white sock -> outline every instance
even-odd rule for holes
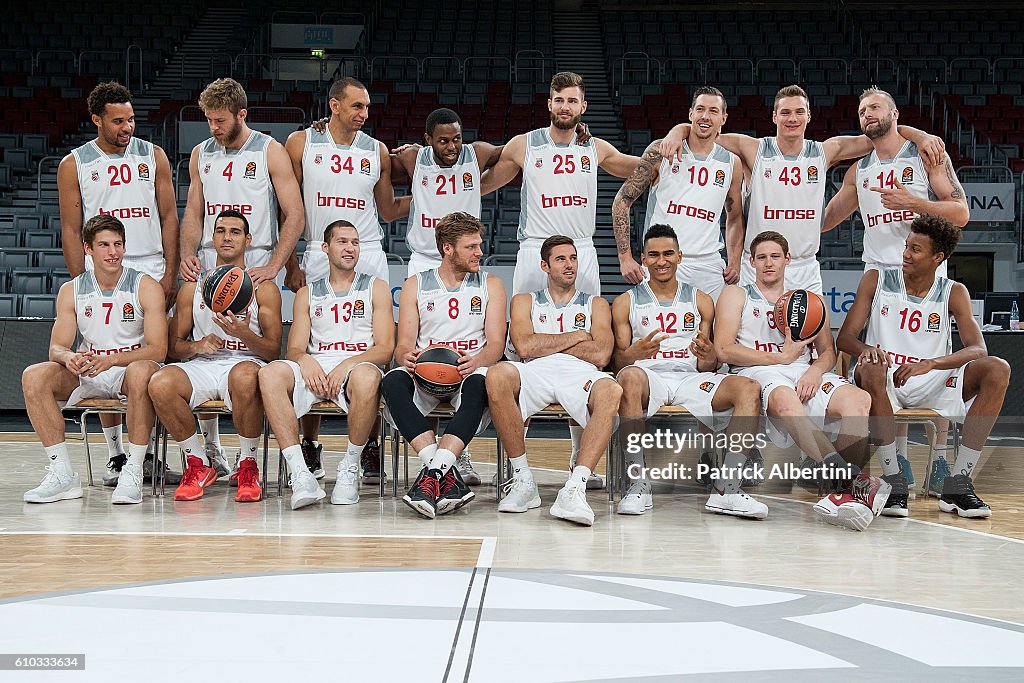
[[[451,450],[438,448],[430,463],[430,469],[439,469],[442,473],[446,473],[454,464],[456,460],[456,456]]]
[[[572,456],[576,456],[579,452],[584,427],[580,425],[570,425],[569,430],[571,441],[571,450]]]
[[[953,474],[966,474],[969,478],[981,457],[981,451],[968,448],[961,444],[959,447],[953,469]]]
[[[51,467],[67,473],[72,471],[69,455],[67,448],[66,442],[61,442],[52,446],[44,448]]]
[[[127,465],[137,465],[141,471],[147,451],[148,444],[134,444],[129,441],[127,456]]]
[[[527,482],[533,481],[532,471],[529,468],[526,452],[521,456],[508,459],[513,469],[513,477],[522,481]]]
[[[900,469],[897,457],[898,446],[895,442],[884,445],[878,447],[876,454],[884,475],[887,476],[900,473]]]
[[[255,460],[258,448],[259,448],[259,436],[253,438],[245,437],[239,435],[240,449],[240,456],[239,461],[249,458]]]
[[[729,451],[726,455],[723,461],[723,473],[730,475],[718,479],[715,483],[715,489],[723,494],[734,494],[741,492],[742,480],[742,475],[741,471],[746,461],[746,454],[736,451]]]
[[[591,474],[591,470],[587,467],[580,465],[574,466],[574,468],[569,479],[568,479],[567,484],[572,484],[585,486],[588,479]]]
[[[199,440],[198,435],[194,433],[193,435],[180,442],[179,445],[186,459],[191,456],[197,457],[201,459],[203,465],[209,466],[210,463]]]
[[[417,453],[419,458],[420,458],[422,465],[429,468],[431,460],[432,460],[437,450],[437,446],[436,443],[427,446]]]
[[[944,443],[943,445],[935,446],[932,449],[932,459],[933,463],[936,459],[942,458],[941,459],[945,460],[947,455],[947,447]]]
[[[297,444],[284,448],[281,452],[287,463],[289,471],[293,474],[304,471],[308,471],[303,454],[301,446]]]
[[[200,429],[203,435],[204,442],[208,445],[213,444],[219,448],[221,447],[219,431],[219,418],[215,418],[206,420],[199,420]]]
[[[908,448],[908,435],[903,435],[901,436],[897,436],[895,443],[895,446],[897,453],[901,454],[905,457],[907,456]]]
[[[350,442],[340,465],[344,469],[358,464],[362,453],[366,445],[356,445]]]
[[[122,426],[120,423],[112,427],[103,427],[103,433],[108,449],[108,454],[111,459],[120,455],[124,452],[122,444]]]

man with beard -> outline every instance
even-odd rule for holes
[[[587,106],[582,76],[571,72],[561,72],[552,76],[548,106],[551,117],[551,126],[515,136],[505,145],[497,164],[483,174],[481,194],[488,194],[507,184],[522,170],[523,176],[522,205],[518,235],[521,244],[513,278],[513,293],[527,293],[543,289],[548,278],[541,267],[540,248],[546,237],[561,234],[573,239],[579,254],[579,284],[582,291],[600,295],[601,287],[597,254],[592,241],[596,224],[597,166],[620,178],[626,178],[635,170],[639,158],[621,153],[606,141],[595,137],[582,144],[577,141],[576,129]]]
[[[742,165],[738,158],[715,142],[727,118],[727,105],[724,95],[717,88],[705,86],[695,90],[689,113],[691,128],[682,150],[683,160],[663,158],[659,150],[661,139],[649,144],[636,170],[619,190],[612,207],[612,213],[621,271],[626,280],[634,285],[644,281],[644,272],[631,254],[629,210],[638,197],[650,187],[651,191],[647,207],[646,228],[659,224],[668,225],[687,240],[687,256],[679,265],[677,275],[679,280],[704,292],[716,301],[725,285],[738,283],[744,231],[741,203]],[[724,207],[727,214],[726,235],[728,266],[721,257],[720,216]]]
[[[815,257],[819,249],[827,172],[836,162],[861,156],[871,150],[867,138],[860,136],[835,136],[823,142],[805,140],[805,132],[811,119],[809,99],[805,91],[795,84],[780,89],[775,96],[772,119],[777,128],[776,136],[759,139],[734,133],[720,135],[716,142],[740,157],[749,183],[743,256],[741,262],[740,284],[749,284],[755,282],[755,272],[751,265],[751,242],[763,231],[775,231],[787,238],[792,249],[792,262],[787,271],[785,289],[803,288],[821,294],[822,286],[819,264]],[[914,141],[929,158],[937,161],[945,153],[942,140],[903,126],[903,134]],[[690,123],[676,125],[662,141],[661,152],[665,158],[677,157],[690,131]]]

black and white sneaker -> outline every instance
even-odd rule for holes
[[[744,477],[742,483],[742,487],[758,487],[764,480],[764,459],[759,449],[753,448],[748,454],[743,466]]]
[[[989,506],[980,499],[975,493],[973,483],[967,474],[959,474],[945,478],[943,489],[939,502],[940,511],[956,514],[961,517],[968,518],[986,518],[991,516],[992,512]]]
[[[127,461],[127,455],[122,453],[109,459],[107,465],[107,469],[102,478],[103,485],[107,487],[117,487],[120,472]]]
[[[716,461],[715,454],[710,451],[705,451],[699,456],[698,465],[698,476],[696,482],[710,491],[713,485],[714,480],[709,471],[716,467]]]
[[[892,475],[886,475],[881,477],[883,481],[887,482],[891,487],[891,491],[887,500],[880,514],[889,517],[902,517],[904,518],[909,516],[908,502],[909,494],[909,485],[905,476],[901,473],[897,473]]]
[[[436,508],[437,514],[444,514],[456,510],[472,501],[475,497],[475,493],[471,490],[465,482],[457,467],[452,466],[440,481],[439,492],[436,502]]]
[[[321,456],[323,448],[322,444],[314,442],[304,437],[301,444],[304,459],[307,467],[316,479],[322,479],[325,475],[325,470],[323,469]]]
[[[437,500],[440,490],[440,485],[442,477],[440,470],[423,468],[407,494],[403,497],[403,501],[419,514],[430,519],[436,518],[437,510]]]
[[[164,484],[175,486],[179,484],[183,473],[173,470],[164,462],[163,467]],[[145,480],[151,480],[155,458],[154,454],[147,454],[144,459],[143,472]]]
[[[362,471],[362,478],[364,483],[379,483],[383,473],[381,448],[377,440],[373,440],[368,441],[363,450],[360,459]]]

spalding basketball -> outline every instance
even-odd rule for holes
[[[780,331],[784,331],[784,326],[789,326],[793,341],[803,341],[815,337],[820,331],[824,323],[825,317],[824,303],[819,295],[803,289],[796,289],[787,292],[776,301],[774,312],[776,324]]]
[[[229,311],[236,314],[244,313],[252,303],[255,293],[253,283],[247,272],[242,267],[231,265],[223,265],[216,268],[206,276],[203,285],[202,295],[206,306],[216,313],[223,313]]]
[[[442,345],[432,345],[423,350],[416,360],[415,373],[415,378],[418,385],[423,391],[433,396],[446,397],[456,392],[463,381],[458,368],[459,354],[450,347]]]

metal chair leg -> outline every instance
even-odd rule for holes
[[[81,430],[86,452],[88,475],[90,487],[94,486],[94,482],[91,459],[91,454],[89,444],[87,426],[87,417],[90,411],[83,411],[80,418]]]
[[[398,429],[392,426],[391,434],[392,468],[393,474],[392,485],[393,497],[398,497],[398,482],[399,460],[398,444],[399,434]]]
[[[506,474],[505,453],[500,438],[496,438],[496,491],[495,493],[497,502],[500,502],[502,498],[503,486],[506,480]]]
[[[263,450],[262,479],[262,489],[265,498],[267,489],[268,479],[267,470],[268,472],[269,452],[269,444],[270,428],[269,423],[264,415],[263,424]]]
[[[386,423],[381,416],[380,419],[381,428],[380,435],[380,442],[381,455],[380,462],[379,495],[382,500],[385,496],[386,486],[386,472],[383,464],[384,460],[383,455],[383,450],[386,439]]]

